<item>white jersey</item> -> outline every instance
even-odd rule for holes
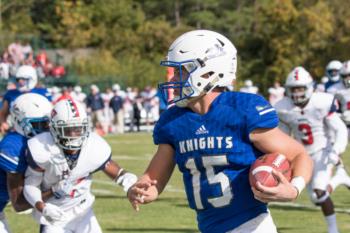
[[[30,153],[29,165],[38,167],[44,169],[43,178],[41,189],[45,191],[51,188],[55,184],[64,179],[67,179],[74,184],[74,192],[72,196],[59,198],[52,197],[45,202],[59,206],[63,210],[68,212],[74,207],[84,203],[84,208],[86,209],[90,208],[94,201],[94,196],[91,194],[90,189],[92,181],[92,173],[104,167],[105,164],[110,160],[111,152],[111,148],[103,138],[94,133],[90,133],[83,145],[78,158],[76,166],[71,170],[60,147],[58,147],[50,133],[46,132],[38,135],[28,141],[28,146]],[[40,213],[34,213],[34,217],[41,217]]]
[[[337,83],[336,83],[329,87],[326,91],[328,93],[333,94],[333,95],[342,90],[345,90],[346,88],[343,83],[342,81]]]
[[[335,95],[335,97],[337,100],[338,101],[341,114],[341,117],[347,126],[350,126],[350,89],[345,89],[338,91]]]
[[[326,133],[327,127],[325,120],[328,115],[336,110],[334,106],[334,99],[333,95],[326,93],[313,93],[307,105],[303,108],[294,105],[291,99],[287,97],[285,97],[275,105],[275,107],[280,119],[281,128],[288,131],[287,133],[292,134],[300,142],[304,145],[308,153],[312,154],[317,152],[324,148],[328,145],[328,141]]]

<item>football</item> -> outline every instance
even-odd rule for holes
[[[282,173],[290,182],[292,173],[291,175],[290,163],[284,155],[277,153],[272,153],[261,156],[257,159],[251,166],[249,173],[249,179],[250,185],[255,187],[257,180],[264,186],[273,187],[278,185],[278,180],[273,176],[272,171],[274,169]]]

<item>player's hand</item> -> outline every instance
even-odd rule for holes
[[[126,192],[128,192],[129,188],[134,184],[135,184],[137,180],[137,176],[136,175],[132,173],[127,172],[120,176],[119,176],[117,180],[116,181],[117,184],[123,187],[123,190]]]
[[[338,164],[340,159],[338,153],[337,154],[334,150],[330,150],[326,152],[328,157],[328,163],[335,165],[337,165]]]
[[[52,224],[54,224],[57,222],[59,222],[64,221],[66,217],[64,211],[61,210],[58,206],[48,203],[46,203],[44,208],[43,209],[42,214],[45,219]]]
[[[1,122],[0,129],[0,133],[5,134],[9,129],[9,124],[8,126],[7,122],[3,122],[2,124]]]
[[[155,180],[150,180],[148,181],[139,181],[132,186],[130,188],[127,193],[128,198],[133,208],[137,211],[139,211],[139,205],[142,204],[146,204],[151,202],[155,200],[158,196],[158,192],[155,186],[158,182]],[[153,185],[153,189],[151,188]]]
[[[292,201],[296,199],[298,195],[298,192],[296,188],[286,179],[282,173],[275,170],[272,171],[273,176],[277,179],[279,183],[278,185],[274,187],[270,187],[264,186],[259,182],[257,182],[256,187],[257,188],[252,187],[252,190],[254,194],[255,199],[265,203],[272,202],[285,202]]]
[[[72,196],[74,192],[74,186],[72,182],[66,179],[62,180],[57,183],[51,188],[54,195],[57,199],[67,196]]]

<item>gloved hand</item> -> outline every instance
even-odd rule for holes
[[[332,163],[330,164],[336,165],[338,164],[340,159],[338,153],[336,153],[336,151],[332,149],[330,150],[328,150],[327,153],[328,159],[328,163]]]
[[[124,191],[127,192],[132,185],[137,182],[137,177],[136,175],[132,173],[126,172],[123,173],[124,170],[123,169],[120,173],[120,174],[116,180],[116,183],[121,186],[122,186]]]
[[[62,180],[57,183],[51,188],[54,195],[57,199],[67,196],[71,196],[74,189],[74,186],[72,182],[66,179]]]
[[[52,224],[53,224],[56,222],[64,221],[66,216],[65,217],[65,213],[57,206],[49,203],[45,203],[45,207],[43,209],[42,214],[45,219]]]

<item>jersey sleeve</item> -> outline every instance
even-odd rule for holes
[[[27,149],[26,154],[26,159],[28,166],[35,170],[39,169],[43,169],[43,168],[39,166],[37,162],[35,161],[31,152],[29,149]]]
[[[155,126],[153,133],[153,140],[155,145],[164,144],[168,144],[172,145],[172,141],[170,139],[169,132],[170,131],[166,129],[164,122],[162,119],[160,119]]]
[[[247,105],[247,128],[249,133],[259,128],[274,128],[278,126],[278,118],[277,114],[275,110],[263,97],[256,95],[251,95],[251,98]]]
[[[11,173],[24,173],[25,170],[27,166],[24,155],[21,155],[22,152],[17,148],[12,146],[6,148],[2,148],[0,151],[0,167],[3,171]]]
[[[334,114],[332,113],[338,112],[340,111],[339,104],[337,98],[333,98],[328,114],[328,116]]]

